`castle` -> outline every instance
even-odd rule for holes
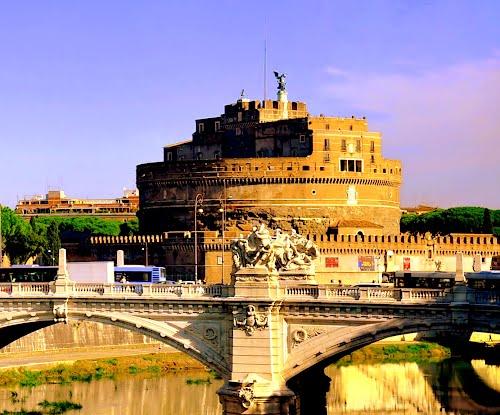
[[[311,116],[305,103],[289,101],[283,75],[276,74],[278,81],[277,100],[251,101],[242,96],[236,102],[225,106],[224,113],[217,117],[198,119],[191,140],[164,147],[163,162],[137,165],[137,185],[140,195],[140,209],[138,213],[142,235],[129,237],[91,237],[91,249],[95,258],[113,260],[118,249],[124,249],[127,260],[166,266],[168,276],[173,279],[201,279],[209,283],[227,283],[231,280],[232,258],[229,245],[232,239],[249,232],[257,223],[265,223],[272,229],[295,230],[317,242],[322,257],[316,267],[316,280],[321,283],[340,282],[347,284],[366,281],[380,281],[384,272],[404,271],[454,271],[456,251],[464,252],[464,271],[471,271],[475,268],[489,269],[493,257],[500,254],[498,240],[490,235],[451,235],[447,237],[415,236],[400,234],[399,226],[400,214],[401,162],[383,158],[381,133],[370,131],[366,118]]]
[[[277,100],[248,100],[243,95],[234,103],[225,106],[224,113],[220,116],[196,120],[196,128],[192,140],[164,147],[163,162],[137,165],[137,184],[140,195],[139,219],[142,233],[178,230],[193,230],[197,194],[204,213],[196,216],[201,229],[220,230],[224,219],[226,228],[242,228],[250,220],[262,221],[273,227],[288,229],[292,226],[302,233],[317,232],[328,234],[394,234],[399,232],[400,208],[401,163],[396,160],[386,160],[382,154],[381,133],[370,131],[366,118],[348,118],[310,115],[304,102],[288,101],[283,75],[280,75]],[[218,212],[222,207],[225,218]]]

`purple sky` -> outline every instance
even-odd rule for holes
[[[263,44],[267,36],[268,54],[268,96],[274,93],[273,68],[287,73],[288,98],[307,102],[312,114],[367,116],[371,130],[383,132],[385,157],[402,159],[404,171],[402,205],[426,204],[443,206],[480,205],[500,209],[500,1],[283,1],[89,1],[42,1],[2,2],[0,17],[0,202],[13,207],[18,198],[60,188],[73,197],[118,197],[124,187],[134,187],[136,164],[161,160],[163,145],[191,137],[195,119],[221,114],[224,104],[235,101],[243,87],[249,98],[263,98]]]

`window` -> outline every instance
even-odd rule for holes
[[[241,128],[237,127],[235,130],[236,135],[238,135],[238,136],[242,134],[242,132]]]
[[[340,171],[357,172],[362,172],[363,170],[363,165],[362,160],[358,159],[340,159]]]
[[[170,150],[168,153],[167,151],[167,161],[172,161],[173,159],[173,154]]]
[[[304,165],[303,167],[302,165],[302,170],[306,171],[310,170],[310,167],[308,165]]]
[[[325,124],[325,129],[328,130],[330,129],[330,125],[329,124]]]
[[[371,163],[374,164],[375,163],[375,159],[374,155],[371,155]]]
[[[238,112],[237,117],[238,122],[241,122],[242,120],[242,112]]]
[[[214,125],[214,129],[216,132],[220,130],[220,121],[215,121]]]
[[[198,126],[198,133],[203,133],[204,131],[204,123],[199,123]]]
[[[361,140],[357,139],[359,140],[356,140],[356,152],[361,152]]]
[[[278,101],[273,101],[273,109],[277,109],[279,108]]]
[[[219,151],[215,151],[214,153],[214,157],[215,159],[219,159],[220,157],[220,153]]]
[[[303,134],[302,133],[299,137],[299,142],[301,143],[305,143],[305,135]]]
[[[330,163],[330,155],[329,153],[325,153],[324,156],[324,162],[328,163],[329,161]]]
[[[346,141],[347,140],[343,139],[341,141],[341,151],[345,152],[347,150],[347,146]]]
[[[373,153],[375,152],[375,145],[374,141],[371,141],[370,146],[370,152]]]
[[[324,139],[324,151],[329,151],[330,149],[329,143],[329,139]]]

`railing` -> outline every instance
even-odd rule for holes
[[[495,291],[491,290],[489,291],[475,291],[474,294],[472,301],[473,301],[477,304],[491,304],[500,305],[500,291],[496,290]]]
[[[426,289],[414,288],[412,289],[401,289],[402,293],[402,299],[407,299],[411,301],[434,300],[438,300],[444,298],[449,291],[450,290],[444,289]]]
[[[201,298],[229,297],[234,287],[222,285],[186,284],[108,283],[86,283],[69,281],[60,288],[52,282],[42,283],[0,283],[0,297],[31,297],[50,296],[61,293],[73,297],[121,297],[128,298],[141,297],[164,298]],[[443,302],[452,301],[453,289],[394,288],[376,288],[340,286],[331,284],[323,285],[289,284],[278,288],[277,295],[281,298],[303,298],[342,302],[353,301],[384,302]],[[483,291],[468,289],[467,294],[467,299],[470,303],[500,305],[500,290]]]
[[[43,295],[47,295],[51,291],[49,282],[44,283],[0,283],[0,296],[22,296]]]
[[[346,298],[350,299],[355,298],[355,299],[359,298],[359,288],[355,287],[330,286],[326,286],[325,291],[325,296],[329,298]]]
[[[287,286],[285,289],[285,296],[298,297],[309,297],[318,298],[319,294],[319,290],[318,286]]]

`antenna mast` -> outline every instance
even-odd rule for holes
[[[264,70],[263,76],[264,90],[264,102],[267,98],[267,84],[266,80],[267,66],[267,39],[265,39],[264,44],[264,66],[263,70]]]

